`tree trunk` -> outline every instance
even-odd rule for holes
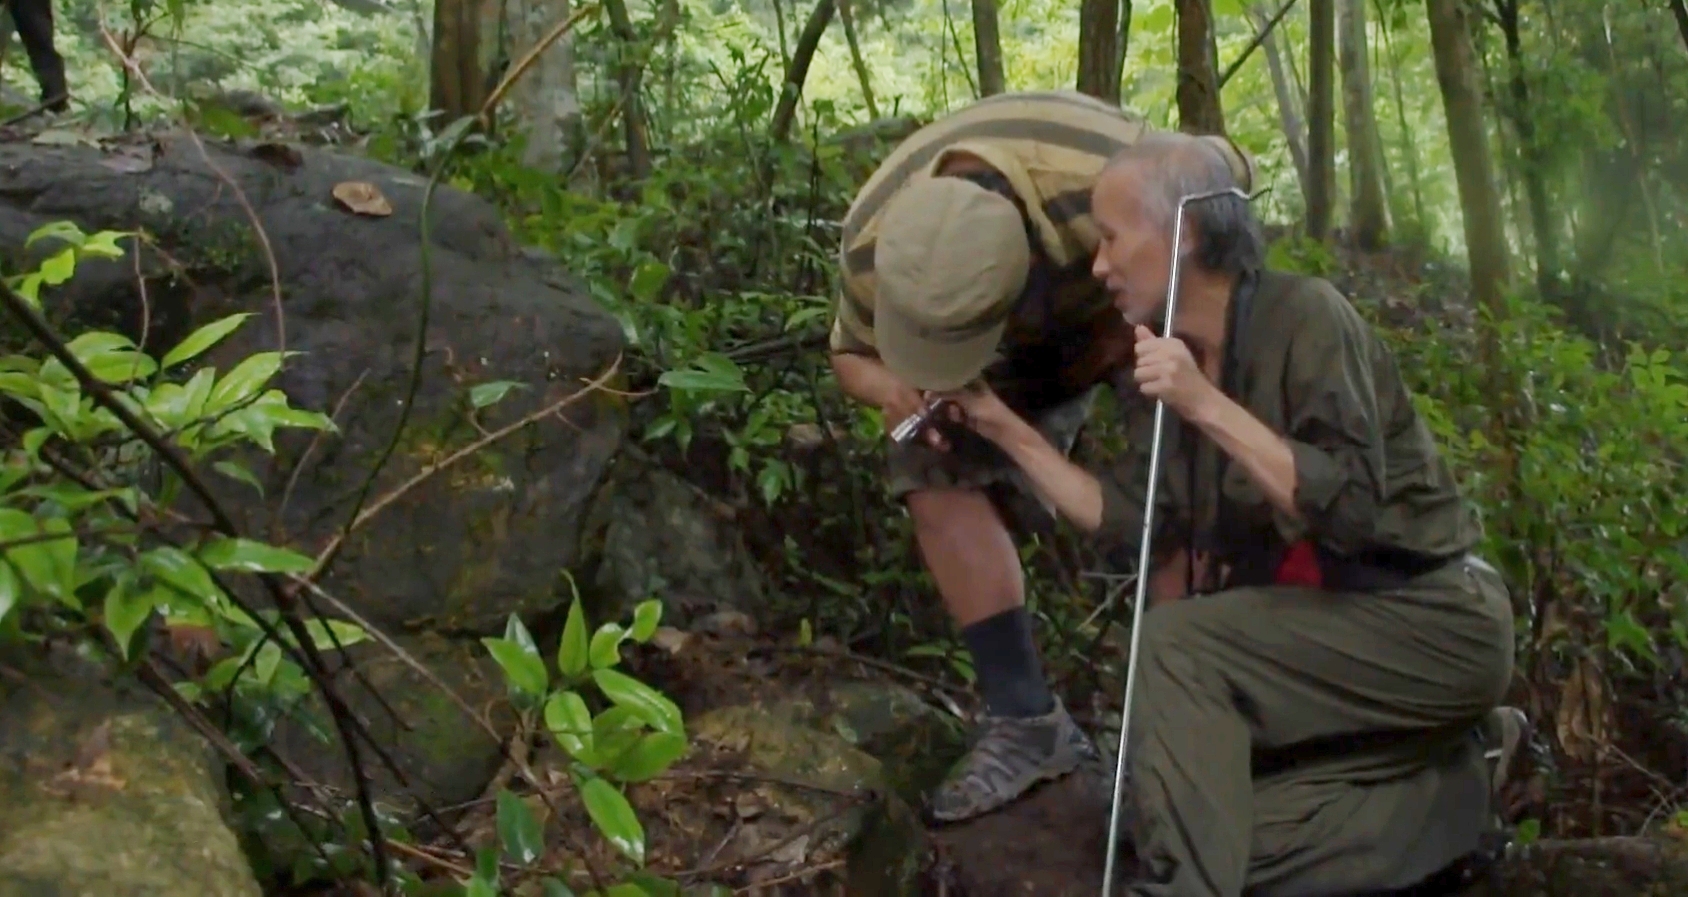
[[[1265,56],[1279,111],[1280,122],[1285,135],[1304,205],[1308,202],[1309,186],[1308,155],[1299,99],[1288,79],[1278,49],[1275,33],[1266,33],[1261,42],[1261,49]],[[1255,26],[1263,32],[1269,20],[1264,7],[1257,5],[1250,8],[1248,13]]]
[[[546,49],[528,70],[511,88],[510,104],[517,112],[526,137],[523,159],[524,166],[551,172],[561,171],[567,158],[580,150],[583,140],[582,115],[576,84],[572,34],[565,34]],[[559,23],[571,16],[571,0],[510,0],[512,60],[522,58]]]
[[[642,97],[642,80],[643,66],[636,51],[638,46],[638,36],[633,26],[625,0],[603,0],[611,30],[617,39],[616,54],[619,58],[616,76],[621,95],[621,113],[629,175],[641,179],[650,175],[652,165]]]
[[[853,67],[857,75],[864,101],[870,120],[876,120],[880,117],[872,87],[870,72],[861,53],[850,0],[836,0],[838,14],[843,27]]]
[[[1334,0],[1309,0],[1310,29],[1309,76],[1309,183],[1306,227],[1308,236],[1321,241],[1328,238],[1331,230],[1335,187],[1334,160]]]
[[[1520,146],[1521,173],[1526,192],[1536,253],[1537,287],[1543,297],[1553,296],[1561,272],[1560,236],[1551,215],[1546,184],[1547,158],[1535,127],[1535,113],[1531,105],[1522,58],[1518,0],[1494,0],[1507,54],[1509,93],[1508,113]]]
[[[1120,20],[1121,10],[1120,0],[1081,0],[1076,87],[1078,91],[1116,105],[1120,102],[1122,73],[1120,43],[1123,36]]]
[[[440,128],[463,117],[477,114],[486,97],[486,71],[481,59],[479,4],[474,0],[435,0],[433,34],[430,56],[430,108],[443,112],[443,119],[435,126]]]
[[[1387,240],[1387,209],[1381,170],[1383,164],[1369,72],[1364,0],[1340,0],[1341,20],[1340,62],[1342,73],[1350,181],[1350,214],[1354,241],[1360,248],[1373,251],[1381,249]]]
[[[998,8],[995,0],[972,0],[971,4],[979,82],[978,88],[980,97],[987,97],[1006,91],[1005,74],[998,23]]]
[[[1401,83],[1400,61],[1395,51],[1387,16],[1383,14],[1382,0],[1376,0],[1381,31],[1388,56],[1399,129],[1401,134],[1414,208],[1414,218],[1419,238],[1429,240],[1429,223],[1425,209],[1422,179],[1420,173],[1417,143],[1408,122]]]
[[[786,73],[783,89],[774,113],[770,129],[774,142],[783,142],[788,138],[791,125],[793,124],[810,65],[836,9],[835,0],[819,0],[808,19],[794,49],[790,66]]]
[[[1117,68],[1120,74],[1121,94],[1123,98],[1123,73],[1128,53],[1133,5],[1132,0],[1120,0],[1120,9],[1118,21],[1119,31]]]
[[[1681,37],[1686,48],[1688,46],[1688,4],[1683,0],[1669,0],[1672,11]]]
[[[1461,207],[1474,298],[1498,320],[1505,318],[1505,294],[1509,280],[1508,248],[1505,243],[1500,199],[1492,167],[1474,55],[1464,9],[1459,0],[1425,0],[1438,81],[1443,101]]]
[[[1177,17],[1178,63],[1176,97],[1182,130],[1196,134],[1225,134],[1225,124],[1218,86],[1217,53],[1212,21],[1210,0],[1176,0]]]

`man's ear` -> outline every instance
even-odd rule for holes
[[[1198,251],[1201,238],[1197,220],[1198,211],[1186,205],[1183,217],[1181,238],[1177,245],[1177,251],[1182,260],[1186,262],[1195,257]]]

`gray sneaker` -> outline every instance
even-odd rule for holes
[[[1517,752],[1530,729],[1527,715],[1519,708],[1502,706],[1492,709],[1486,716],[1482,725],[1482,732],[1485,749],[1485,758],[1489,765],[1491,784],[1491,793],[1498,795],[1507,781]]]
[[[1053,710],[1046,715],[1028,718],[985,717],[976,731],[978,739],[928,800],[928,815],[936,822],[956,822],[987,813],[1014,801],[1037,783],[1058,779],[1086,764],[1100,768],[1101,756],[1058,699]]]

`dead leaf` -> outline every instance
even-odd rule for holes
[[[805,834],[799,836],[768,855],[768,859],[773,862],[795,865],[802,863],[807,857],[809,842],[809,835]]]
[[[69,794],[79,786],[91,786],[121,789],[127,782],[114,774],[110,756],[110,721],[106,720],[95,727],[79,744],[74,758],[53,779],[49,786],[50,790],[63,794]]]
[[[354,213],[367,216],[382,217],[391,215],[393,210],[389,202],[372,183],[358,181],[349,181],[336,184],[332,192],[333,196],[346,208]]]
[[[32,143],[43,145],[72,146],[86,144],[94,144],[93,140],[84,135],[72,131],[61,129],[46,129],[36,134],[32,139]]]
[[[249,152],[255,158],[266,163],[289,170],[297,169],[303,162],[302,153],[295,147],[283,143],[268,142],[255,145]],[[357,182],[338,185],[335,189],[337,198],[341,188]],[[390,214],[391,210],[389,207],[386,212],[380,214]],[[370,185],[370,191],[375,189]],[[359,211],[354,206],[353,211]],[[374,194],[379,198],[379,193]]]
[[[1589,657],[1581,657],[1561,688],[1556,724],[1556,733],[1562,749],[1574,760],[1589,762],[1606,744],[1606,718],[1607,708],[1598,664]]]
[[[654,631],[649,643],[671,654],[678,654],[684,647],[690,637],[689,633],[672,627],[660,626]]]
[[[752,792],[745,792],[737,795],[734,799],[734,811],[740,819],[753,819],[763,813],[766,809],[766,805],[759,795]]]

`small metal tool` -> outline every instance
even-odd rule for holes
[[[894,442],[901,444],[905,444],[914,438],[928,423],[936,411],[947,403],[947,399],[939,398],[929,402],[920,410],[901,421],[893,430],[891,436]]]
[[[1164,427],[1165,405],[1156,400],[1148,477],[1144,501],[1143,520],[1125,687],[1122,703],[1121,724],[1108,837],[1102,897],[1110,897],[1114,882],[1128,740],[1147,588],[1154,518]],[[1173,332],[1181,270],[1181,245],[1186,205],[1226,196],[1234,196],[1248,202],[1253,198],[1241,189],[1230,188],[1206,193],[1187,195],[1181,198],[1176,208],[1170,274],[1165,303],[1162,336],[1170,336]]]

